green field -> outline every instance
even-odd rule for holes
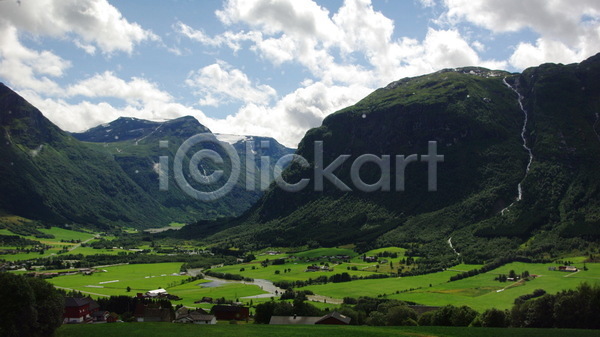
[[[600,283],[600,264],[590,263],[586,264],[588,271],[581,271],[574,274],[557,271],[549,271],[548,268],[557,264],[535,264],[515,262],[511,263],[489,272],[472,277],[457,281],[439,284],[432,287],[390,296],[392,298],[406,300],[429,305],[441,305],[454,304],[467,305],[477,310],[481,311],[491,307],[506,309],[512,307],[514,299],[522,295],[531,293],[536,289],[543,289],[548,293],[556,293],[562,290],[575,288],[581,283],[585,281],[589,283]],[[531,274],[540,275],[533,280],[519,283],[511,282],[501,283],[493,279],[497,274],[507,274],[511,270],[520,273],[527,270]],[[579,268],[583,268],[583,264],[574,264]]]
[[[459,273],[454,271],[445,271],[441,272],[423,275],[406,277],[396,277],[380,279],[356,280],[356,281],[337,283],[330,283],[319,285],[312,285],[300,289],[308,289],[317,294],[340,299],[344,297],[356,297],[363,296],[376,297],[384,294],[389,295],[393,294],[397,291],[401,291],[423,287],[429,287],[429,284],[436,285],[447,281],[450,277]]]
[[[82,336],[93,337],[118,336],[137,337],[170,336],[186,337],[190,336],[213,336],[217,337],[228,336],[283,336],[287,337],[314,336],[342,337],[355,336],[378,336],[385,337],[390,336],[433,337],[437,336],[444,337],[560,337],[568,336],[575,337],[598,336],[598,331],[589,330],[543,329],[464,328],[448,327],[380,327],[358,326],[292,325],[265,325],[247,324],[233,325],[229,324],[203,325],[163,323],[117,323],[109,324],[63,325],[57,330],[56,337],[77,337]]]
[[[353,251],[354,250],[343,248],[319,248],[296,253],[290,254],[295,256],[299,258],[316,258],[322,256],[326,256],[347,255],[352,257],[358,254]]]
[[[388,262],[381,264],[374,262],[368,263],[362,261],[362,257],[350,249],[344,248],[319,248],[297,253],[283,253],[275,255],[257,255],[257,259],[251,262],[237,265],[231,265],[213,269],[216,272],[236,274],[255,279],[267,279],[273,282],[285,281],[304,280],[313,279],[323,275],[329,276],[340,273],[345,272],[352,276],[366,276],[381,273],[386,273],[391,272],[389,262],[394,263],[396,269],[399,261],[404,257],[405,249],[396,247],[387,247],[370,251],[365,254],[371,256],[384,251],[399,253],[397,258],[385,258]],[[321,265],[319,264],[327,262],[332,270],[320,272],[306,272],[307,267],[314,264]],[[328,256],[346,255],[351,257],[350,262],[337,264],[329,262]],[[286,263],[283,265],[269,265],[263,268],[260,263],[266,259],[272,260],[286,258]],[[301,259],[317,259],[319,260],[310,262]],[[355,266],[358,270],[350,270]],[[288,272],[283,271],[288,269],[292,270]],[[275,273],[279,270],[279,274]]]
[[[182,301],[173,301],[174,304],[181,304],[192,307],[202,307],[198,304],[193,303],[205,296],[216,298],[224,297],[229,300],[234,300],[246,296],[251,296],[266,293],[257,286],[237,283],[226,283],[217,287],[203,288],[200,284],[210,282],[206,280],[198,280],[180,285],[181,281],[186,279],[190,276],[171,275],[179,272],[182,263],[158,263],[156,264],[133,264],[99,268],[100,272],[96,272],[92,276],[77,275],[60,276],[47,280],[58,287],[72,289],[98,296],[123,295],[133,296],[139,292],[143,293],[158,288],[164,288],[171,294],[181,297]],[[127,286],[131,287],[131,293],[126,291]],[[117,281],[119,282],[102,283],[100,282]]]
[[[161,287],[167,289],[169,284],[181,282],[189,276],[171,275],[175,273],[179,274],[181,263],[158,263],[156,264],[133,264],[99,268],[100,272],[97,272],[90,276],[78,275],[60,276],[47,280],[56,286],[71,289],[75,289],[84,292],[105,295],[134,295],[138,292],[144,292]],[[114,281],[118,279],[118,282],[105,283],[101,284],[100,282]],[[127,286],[131,287],[131,293],[126,292]],[[101,271],[106,269],[106,273]]]
[[[267,279],[273,282],[283,281],[306,280],[310,278],[314,279],[322,275],[331,276],[338,273],[346,272],[351,275],[364,276],[373,274],[375,273],[363,270],[352,271],[346,268],[353,265],[345,263],[338,265],[330,264],[330,268],[333,268],[333,271],[312,272],[306,272],[306,268],[316,263],[312,262],[289,262],[283,265],[269,265],[263,268],[259,262],[252,262],[242,264],[228,266],[212,269],[214,272],[237,274],[254,279]],[[284,272],[284,269],[292,269],[288,272]],[[243,267],[244,271],[240,271]],[[279,270],[279,274],[275,273]],[[252,267],[256,268],[253,271]]]
[[[258,295],[266,293],[257,286],[256,285],[244,284],[234,282],[228,283],[215,287],[202,287],[203,283],[208,282],[205,280],[200,280],[167,289],[170,294],[177,295],[183,299],[180,301],[172,301],[173,304],[182,304],[188,307],[197,307],[208,308],[212,307],[212,304],[196,304],[195,301],[202,299],[202,297],[211,297],[215,299],[223,297],[229,300],[236,300],[238,299],[243,302],[250,302],[246,299],[242,299],[241,297]],[[271,300],[267,298],[266,300]]]
[[[61,240],[69,241],[74,240],[81,240],[81,242],[94,238],[95,234],[93,233],[83,232],[54,227],[48,229],[38,229],[45,234],[50,234],[54,236],[54,238],[37,238],[34,236],[21,236],[21,237],[39,242],[46,245],[51,246],[51,248],[44,251],[44,254],[40,254],[39,252],[23,253],[0,256],[0,258],[9,261],[25,260],[51,256],[59,253],[63,247],[73,248],[79,244],[67,242],[61,242]],[[69,252],[71,254],[85,253],[79,250],[85,248],[79,247]],[[0,234],[7,235],[17,235],[5,229],[2,229]],[[100,252],[90,252],[87,254],[97,254]],[[15,248],[13,247],[2,247],[5,248]]]
[[[116,255],[122,252],[129,253],[130,251],[118,248],[112,249],[95,249],[91,247],[81,247],[78,243],[65,242],[61,242],[61,240],[69,241],[74,240],[79,240],[82,242],[92,243],[98,240],[94,238],[99,234],[71,230],[55,227],[48,229],[39,229],[42,233],[54,235],[54,238],[37,238],[33,236],[25,236],[19,235],[24,238],[40,242],[51,247],[45,250],[43,255],[38,252],[24,253],[5,255],[1,255],[0,259],[4,259],[8,261],[13,261],[33,259],[52,256],[60,253],[63,247],[66,247],[70,250],[65,254],[71,254],[94,255],[98,254],[111,255]],[[5,235],[18,235],[5,229],[0,229],[0,234]],[[104,239],[109,240],[115,239],[115,236],[105,236]],[[4,249],[14,249],[17,247],[1,247]]]
[[[318,294],[335,298],[367,296],[374,297],[385,294],[387,298],[405,300],[427,305],[441,306],[449,304],[458,305],[467,305],[479,311],[493,307],[501,309],[507,309],[511,307],[516,297],[531,293],[536,289],[543,289],[549,293],[556,293],[565,289],[573,289],[583,282],[600,283],[600,264],[586,263],[588,270],[573,274],[556,271],[549,271],[548,268],[557,264],[536,264],[515,262],[486,273],[453,282],[448,282],[450,276],[457,274],[459,270],[468,270],[478,266],[466,265],[458,265],[447,271],[424,275],[410,277],[367,280],[360,280],[342,283],[331,283],[320,285],[309,286],[299,289],[309,289]],[[540,276],[530,281],[517,283],[513,282],[501,283],[493,279],[499,274],[508,274],[511,269],[520,274],[524,271]],[[412,288],[417,290],[405,292],[401,291]],[[583,264],[575,264],[578,268],[583,268]]]

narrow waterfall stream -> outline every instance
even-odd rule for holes
[[[527,110],[523,107],[523,101],[524,97],[514,88],[506,81],[506,78],[503,78],[503,83],[514,92],[518,95],[518,103],[520,108],[524,115],[524,121],[521,132],[522,146],[528,153],[529,159],[526,169],[525,175],[517,187],[518,191],[518,195],[515,202],[522,200],[522,183],[526,177],[530,169],[531,164],[533,160],[533,154],[531,148],[527,145],[526,132],[528,121],[528,114]],[[502,214],[510,208],[515,203],[513,202],[507,207],[502,210],[501,213]]]

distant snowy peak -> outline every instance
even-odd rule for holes
[[[216,138],[220,141],[228,143],[232,145],[242,141],[248,141],[253,139],[253,137],[249,136],[240,135],[224,134],[215,133]]]

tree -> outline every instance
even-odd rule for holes
[[[432,325],[437,326],[452,326],[452,315],[454,311],[455,307],[452,305],[447,305],[435,311],[432,318]]]
[[[508,275],[508,279],[509,278],[515,279],[517,275],[516,274],[514,270],[510,270]]]
[[[454,309],[452,314],[451,321],[453,326],[467,326],[477,317],[478,313],[470,307],[466,306],[462,306]]]
[[[263,303],[257,305],[255,311],[254,323],[257,324],[269,324],[270,320],[273,315],[274,309],[275,309],[276,303],[272,301],[267,302]]]
[[[64,305],[64,297],[55,289],[53,285],[41,279],[35,278],[28,278],[27,280],[33,291],[35,299],[35,308],[38,313],[38,318],[35,326],[38,331],[40,336],[51,336],[56,329],[62,325]]]
[[[131,287],[127,286],[126,291],[129,292],[131,291]]]
[[[0,335],[4,337],[31,336],[35,337],[40,336],[48,336],[52,335],[62,322],[62,314],[64,305],[63,298],[53,286],[44,280],[39,279],[27,278],[23,276],[6,273],[0,273],[0,296],[3,302],[0,308]]]
[[[497,309],[493,308],[485,311],[481,314],[480,319],[482,327],[508,327],[508,321],[506,313],[504,311]]]
[[[417,325],[416,321],[417,317],[416,311],[412,309],[405,305],[391,307],[388,311],[386,315],[386,325],[391,326],[396,326]]]
[[[432,325],[433,317],[435,313],[434,311],[429,311],[424,313],[419,317],[418,322],[419,326],[430,326]]]

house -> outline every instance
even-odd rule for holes
[[[158,289],[154,290],[151,290],[147,292],[146,293],[147,296],[152,297],[160,297],[168,295],[168,292],[164,289]]]
[[[317,321],[313,324],[318,324],[339,325],[347,325],[350,323],[351,319],[350,317],[345,316],[341,314],[336,311],[333,312],[328,314],[322,317]]]
[[[575,272],[579,269],[573,266],[559,266],[558,269],[560,271],[571,272]]]
[[[365,256],[363,259],[364,262],[377,262],[378,258],[377,256]]]
[[[272,316],[270,320],[269,324],[274,325],[292,324],[307,325],[313,325],[323,317],[301,316],[293,315],[295,316]]]
[[[202,299],[194,302],[195,303],[211,303],[213,302],[213,298],[211,297],[203,297]]]
[[[89,297],[84,298],[70,297],[66,297],[65,299],[63,319],[64,319],[63,323],[80,323],[87,322],[92,320],[92,314],[98,311],[99,307],[98,303]]]
[[[107,318],[106,317],[106,322],[109,323],[113,323],[117,322],[119,318],[118,314],[117,314],[113,312],[112,313],[111,312]]]
[[[326,271],[330,271],[329,267],[324,265],[323,266],[311,265],[312,266],[307,266],[307,270],[306,268],[305,272],[309,272]]]
[[[212,307],[211,312],[216,318],[218,320],[225,320],[229,321],[234,320],[248,320],[249,316],[249,307],[238,306],[216,305]]]
[[[341,325],[348,325],[352,319],[335,311],[333,312],[321,317],[303,316],[272,316],[269,324],[276,325],[287,325],[291,324],[306,325],[320,324]]]
[[[171,312],[171,308],[163,308],[154,304],[146,305],[140,302],[137,304],[134,312],[137,322],[172,322]]]
[[[210,315],[205,311],[201,309],[196,310],[192,311],[184,307],[182,307],[176,311],[176,319],[172,322],[177,323],[181,323],[204,324],[216,324],[216,318],[214,315]]]
[[[94,312],[90,315],[94,322],[105,322],[109,316],[111,314],[107,311],[103,311],[99,310]]]

